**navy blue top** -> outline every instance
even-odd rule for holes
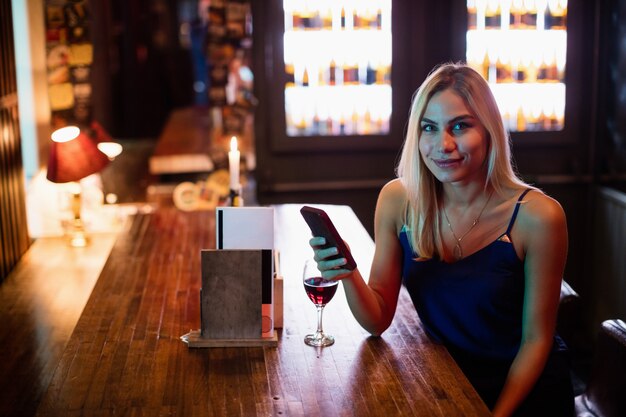
[[[409,293],[426,331],[453,351],[461,352],[476,358],[498,361],[511,361],[519,350],[522,333],[522,316],[524,292],[524,263],[517,256],[510,236],[522,199],[529,190],[525,190],[519,198],[505,233],[493,242],[480,250],[454,263],[449,263],[436,258],[423,261],[417,261],[409,243],[406,226],[401,231],[399,237],[403,250],[403,282]]]

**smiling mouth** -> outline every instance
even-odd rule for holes
[[[453,167],[459,164],[462,160],[463,159],[433,159],[433,162],[440,168],[448,168]]]

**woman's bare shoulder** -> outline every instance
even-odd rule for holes
[[[546,231],[556,226],[562,225],[566,223],[565,213],[562,207],[558,201],[539,190],[533,189],[526,195],[524,199],[519,221],[524,225],[527,230],[537,232]]]
[[[387,224],[395,230],[400,228],[404,222],[407,202],[407,196],[405,187],[399,179],[394,179],[385,184],[381,190],[380,193],[377,206],[377,215]]]
[[[400,179],[397,178],[390,181],[384,185],[381,191],[380,195],[386,199],[395,202],[405,202],[407,197],[405,188]]]

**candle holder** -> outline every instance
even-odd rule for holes
[[[244,203],[243,199],[241,195],[241,186],[239,186],[238,189],[230,189],[228,204],[229,206],[236,207],[243,207]]]

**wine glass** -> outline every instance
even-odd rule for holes
[[[303,274],[303,282],[305,290],[309,298],[315,305],[317,309],[317,331],[313,334],[306,335],[304,339],[305,344],[310,346],[321,347],[332,345],[335,341],[333,337],[324,333],[322,327],[322,313],[325,306],[333,297],[336,292],[338,285],[338,281],[331,281],[323,279],[315,261],[310,259],[305,262]]]

